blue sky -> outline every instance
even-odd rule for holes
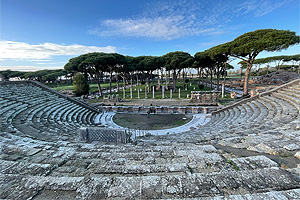
[[[216,45],[230,41],[244,33],[260,29],[271,28],[295,31],[299,35],[300,29],[299,0],[250,0],[246,1],[236,0],[118,0],[0,0],[1,11],[0,44],[0,70],[10,69],[27,71],[45,69],[56,69],[63,68],[70,58],[89,52],[115,52],[125,55],[135,56],[146,55],[160,56],[172,51],[185,51],[193,55],[197,52],[205,50]],[[278,55],[300,54],[300,44],[280,52],[262,52],[259,57]],[[237,61],[232,62],[238,69]]]

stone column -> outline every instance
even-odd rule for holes
[[[136,90],[138,91],[138,99],[140,99],[140,89]]]
[[[133,98],[132,91],[132,87],[130,87],[130,92],[131,100]]]
[[[224,98],[225,88],[225,84],[223,82],[222,87],[222,98]]]
[[[153,93],[153,100],[155,97],[155,86],[152,87]]]
[[[162,99],[164,99],[164,96],[165,88],[166,87],[162,86]]]
[[[179,89],[179,100],[180,98],[180,87]]]
[[[125,92],[125,89],[127,88],[123,87],[123,99],[127,98],[126,97]]]
[[[170,97],[172,100],[172,88],[170,91]]]

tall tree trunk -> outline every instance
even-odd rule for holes
[[[103,72],[101,72],[100,75],[100,82],[104,82],[103,76]]]
[[[158,70],[158,77],[157,82],[159,89],[161,84],[160,75],[160,70]]]
[[[154,72],[150,71],[150,76],[149,77],[150,79],[148,80],[151,80],[151,84],[153,84],[153,74],[152,73]]]
[[[163,86],[164,82],[164,76],[165,78],[163,70],[161,70],[161,83]]]
[[[102,90],[100,83],[100,81],[101,75],[97,74],[96,76],[96,80],[97,84],[100,97],[104,96],[103,95]]]
[[[88,74],[86,70],[85,69],[84,74],[85,80],[88,81]]]
[[[131,73],[130,75],[131,87],[132,89],[133,85],[133,74]]]
[[[177,75],[175,70],[173,70],[173,91],[175,94],[176,90],[176,80],[177,76],[175,75]]]
[[[126,84],[125,75],[122,76],[123,80],[123,87],[126,88]]]
[[[110,95],[112,92],[112,72],[110,72],[110,76],[109,85]]]
[[[208,75],[208,70],[206,70],[206,87],[208,87],[208,77],[209,73]]]
[[[212,84],[213,76],[213,72],[211,68],[210,73],[210,85],[211,91],[213,87],[212,86],[213,82]]]
[[[227,68],[227,62],[225,62],[224,73],[224,88],[226,84],[226,82],[227,70],[226,72]]]
[[[137,73],[134,75],[136,76],[136,80],[137,80],[136,84],[139,85],[139,78]]]
[[[203,68],[200,68],[201,82],[204,86],[204,72]]]
[[[217,91],[220,91],[220,87],[219,89],[220,84],[219,83],[220,75],[221,74],[217,73]]]
[[[197,69],[198,73],[198,85],[202,84],[201,83],[201,73],[200,68]]]
[[[170,83],[170,71],[168,71],[167,81],[166,85],[168,86]]]
[[[119,76],[117,74],[116,78],[117,84],[117,92],[119,92]]]
[[[147,88],[147,92],[150,93],[150,84],[149,75],[147,75],[146,82]]]
[[[247,66],[247,68],[245,72],[244,87],[243,95],[247,95],[248,93],[248,85],[249,81],[250,73],[252,66],[253,65],[248,63]]]

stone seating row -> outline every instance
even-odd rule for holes
[[[300,84],[294,84],[288,87],[283,87],[266,95],[262,95],[238,105],[230,107],[217,114],[212,116],[212,120],[201,129],[193,132],[201,132],[200,140],[204,138],[213,138],[214,140],[218,140],[218,143],[226,146],[230,146],[238,148],[247,148],[251,150],[273,154],[282,154],[287,155],[300,148],[299,141],[300,116]],[[207,137],[206,133],[212,133],[211,137]],[[184,136],[182,140],[187,139]]]
[[[144,173],[153,173],[164,172],[165,167],[170,167],[170,172],[174,172],[175,169],[171,169],[172,164],[177,166],[177,171],[181,169],[186,172],[190,170],[206,173],[227,170],[233,170],[223,157],[218,156],[216,149],[210,145],[182,145],[178,144],[166,145],[168,143],[163,143],[156,146],[149,145],[148,147],[140,146],[124,145],[123,148],[117,148],[103,145],[103,148],[96,146],[85,149],[78,150],[75,154],[73,148],[59,147],[63,149],[58,153],[52,150],[50,154],[44,155],[43,159],[39,161],[36,157],[30,158],[26,161],[29,162],[32,158],[32,162],[38,164],[51,164],[55,165],[60,164],[59,167],[52,171],[52,175],[56,174],[58,176],[63,174],[67,176],[72,176],[73,172],[70,168],[79,170],[81,165],[77,161],[81,163],[89,163],[88,167],[83,164],[81,174],[85,169],[87,173],[102,173],[106,174],[109,170],[121,173],[135,174]],[[269,162],[273,166],[273,162],[269,160],[264,161],[260,159],[264,162]],[[112,165],[110,170],[105,168],[110,164]],[[124,165],[122,170],[116,165]],[[145,166],[151,163],[151,168]],[[237,166],[240,161],[236,161]],[[144,167],[146,171],[141,171]],[[252,168],[259,165],[255,164]],[[70,159],[66,161],[65,159]]]
[[[263,97],[259,99],[254,100],[245,104],[240,105],[231,109],[218,113],[210,122],[207,126],[211,126],[215,125],[217,126],[221,124],[229,124],[233,122],[237,124],[242,123],[247,123],[253,121],[261,122],[267,120],[272,120],[275,118],[283,117],[291,121],[296,118],[299,114],[299,103],[297,98],[281,93],[275,93],[268,97]],[[272,101],[269,99],[272,98]]]
[[[38,132],[31,135],[31,136],[41,134],[48,132],[47,134],[60,134],[59,132],[67,134],[68,131],[75,131],[81,126],[94,126],[95,124],[94,120],[97,113],[88,109],[71,102],[39,87],[28,84],[17,84],[10,84],[7,87],[5,84],[1,84],[1,99],[3,102],[0,114],[2,118],[6,121],[7,125],[22,132]]]
[[[2,192],[0,197],[13,199],[39,197],[46,191],[54,193],[58,191],[67,191],[72,192],[76,191],[74,197],[86,199],[129,198],[146,199],[150,199],[199,198],[203,198],[208,197],[212,198],[220,196],[237,195],[243,195],[269,191],[284,191],[297,189],[299,185],[299,179],[293,176],[285,170],[275,167],[267,168],[242,171],[229,171],[220,173],[218,172],[206,174],[201,173],[185,174],[177,174],[179,173],[157,175],[139,176],[104,175],[100,176],[93,174],[88,178],[78,177],[64,177],[42,176],[29,176],[25,178],[14,175],[10,180],[8,175],[5,180],[3,176],[0,177],[1,184],[6,185],[11,185],[11,188],[7,187]]]

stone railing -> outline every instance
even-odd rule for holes
[[[83,140],[87,142],[97,141],[106,142],[122,143],[126,143],[130,142],[130,140],[131,134],[125,129],[116,129],[108,128],[110,129],[105,128],[91,127],[83,127],[79,129],[79,133],[82,139]]]
[[[300,83],[300,79],[297,79],[290,82],[277,87],[265,92],[261,93],[249,98],[245,99],[244,99],[226,107],[212,112],[212,115],[214,115],[216,114],[232,108],[238,106],[242,104],[244,104],[253,100],[255,100],[261,97],[269,95],[275,92],[284,88],[286,88],[294,84]]]
[[[216,107],[189,107],[165,106],[99,106],[98,108],[100,112],[106,112],[125,113],[129,113],[146,114],[149,110],[153,111],[150,113],[165,114],[190,114],[209,113],[216,109],[214,108]]]
[[[196,103],[204,104],[209,105],[217,105],[219,101],[220,91],[191,91],[191,102]]]

